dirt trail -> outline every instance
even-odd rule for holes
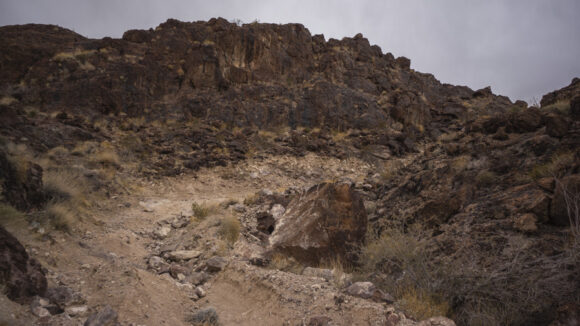
[[[289,187],[305,187],[324,180],[346,177],[356,180],[365,175],[369,167],[359,161],[339,161],[310,155],[302,158],[276,157],[254,162],[245,162],[235,167],[204,169],[196,174],[164,179],[153,182],[141,182],[142,193],[115,197],[100,206],[93,217],[98,223],[82,223],[73,234],[55,233],[50,242],[28,232],[13,230],[28,246],[29,251],[49,270],[48,278],[51,285],[65,285],[83,294],[91,311],[108,304],[117,311],[123,324],[144,325],[188,325],[186,318],[192,311],[209,306],[216,307],[222,325],[277,325],[302,323],[309,315],[334,315],[333,320],[343,320],[345,324],[370,324],[369,320],[380,322],[384,316],[382,306],[354,299],[337,308],[335,301],[338,290],[323,280],[249,265],[240,253],[249,248],[242,235],[234,248],[227,253],[228,267],[204,284],[208,296],[195,301],[191,299],[192,288],[182,285],[166,273],[158,274],[147,267],[147,259],[165,249],[179,249],[193,237],[200,238],[197,249],[205,250],[201,257],[207,258],[215,254],[214,231],[218,216],[211,216],[194,228],[172,229],[169,237],[160,240],[154,236],[155,230],[166,221],[176,217],[190,215],[192,202],[212,205],[233,199],[240,202],[262,188],[277,190]]]

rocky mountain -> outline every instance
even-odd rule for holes
[[[126,31],[121,39],[89,39],[64,28],[50,25],[0,26],[0,112],[1,220],[6,266],[1,279],[7,310],[0,310],[0,323],[51,325],[207,324],[364,325],[571,325],[578,324],[580,277],[580,79],[575,78],[569,86],[545,95],[539,107],[493,94],[490,87],[478,90],[440,83],[433,75],[413,71],[410,60],[387,53],[360,35],[338,40],[312,34],[300,24],[235,24],[220,18],[204,22],[182,22],[171,19],[154,29]]]

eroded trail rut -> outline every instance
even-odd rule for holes
[[[142,192],[138,194],[119,196],[104,204],[95,217],[97,223],[88,225],[79,240],[67,235],[55,240],[50,249],[53,274],[48,274],[52,282],[69,286],[82,293],[89,307],[100,307],[109,304],[118,312],[120,322],[137,325],[190,325],[187,318],[195,311],[208,307],[215,307],[222,325],[294,325],[306,322],[314,316],[325,315],[343,325],[356,325],[381,324],[384,320],[384,306],[356,298],[336,303],[341,293],[332,283],[317,277],[310,277],[252,265],[247,261],[253,249],[243,232],[233,247],[225,249],[216,232],[216,226],[223,214],[237,214],[230,210],[218,209],[203,220],[176,226],[171,224],[177,220],[191,219],[191,206],[193,202],[209,207],[217,207],[225,201],[242,201],[260,190],[293,187],[306,187],[323,180],[347,177],[354,180],[363,176],[368,167],[360,161],[334,161],[312,155],[301,159],[278,157],[233,167],[202,170],[198,174],[141,183]],[[205,293],[200,299],[195,287],[172,277],[171,269],[200,270],[206,260],[215,255],[224,256],[228,263],[224,270],[210,275],[209,280],[201,285]],[[147,263],[152,256],[161,256],[167,252],[182,249],[199,250],[201,254],[195,259],[174,264],[168,261],[171,273],[158,273]],[[310,177],[303,176],[302,171],[310,171]],[[158,234],[165,227],[168,234]]]

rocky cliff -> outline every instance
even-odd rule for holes
[[[358,324],[366,321],[384,325],[412,325],[424,318],[420,325],[453,324],[449,319],[427,318],[444,314],[461,324],[566,325],[578,320],[580,277],[579,243],[580,82],[576,77],[569,86],[545,95],[539,107],[493,94],[490,87],[474,91],[467,87],[442,84],[432,75],[413,71],[410,60],[387,53],[360,35],[339,40],[313,35],[300,24],[234,24],[220,18],[204,22],[182,22],[171,19],[154,29],[126,31],[121,39],[90,39],[55,25],[0,26],[0,136],[0,184],[2,221],[50,272],[49,287],[87,283],[74,289],[85,296],[95,320],[102,318],[140,323],[185,323],[182,311],[194,301],[197,311],[191,320],[205,322],[201,316],[221,317],[228,323],[304,323],[307,316],[312,324]],[[43,316],[41,322],[64,315],[87,319],[62,303],[58,314]],[[129,294],[142,298],[152,310],[145,319],[141,305],[127,300]],[[257,287],[259,296],[247,302],[246,293]],[[205,296],[217,309],[202,307],[199,300]],[[25,211],[25,220],[12,206]]]

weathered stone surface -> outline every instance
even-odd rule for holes
[[[9,156],[4,150],[0,149],[0,194],[13,206],[21,210],[25,210],[31,208],[37,208],[41,206],[45,200],[45,196],[42,190],[42,168],[38,165],[21,158],[16,159]]]
[[[206,263],[206,267],[208,272],[213,273],[221,271],[225,268],[228,262],[225,258],[218,256],[212,256]]]
[[[219,325],[219,318],[216,309],[212,307],[209,307],[204,309],[199,310],[189,317],[189,322],[195,325]]]
[[[168,252],[168,257],[170,260],[179,261],[186,261],[195,258],[199,257],[201,255],[201,251],[195,250],[176,250],[178,251],[173,251],[169,253]]]
[[[112,309],[110,305],[106,305],[105,307],[98,312],[88,317],[83,326],[115,326],[119,325],[117,320],[118,316],[116,311]]]
[[[424,320],[416,324],[416,326],[456,326],[455,322],[452,320],[445,317],[433,317],[426,320]]]
[[[19,241],[0,225],[0,285],[4,287],[7,297],[12,300],[21,303],[29,302],[33,296],[38,295],[43,296],[47,288],[47,280],[40,264],[34,259],[29,257],[25,249]]]
[[[299,260],[310,263],[317,263],[324,259],[328,259],[336,256],[348,259],[348,252],[363,241],[366,232],[367,218],[365,209],[362,200],[350,184],[342,183],[323,183],[311,188],[303,194],[298,196],[289,204],[285,213],[276,223],[276,227],[270,238],[270,246],[272,250],[283,252],[294,257]]]
[[[514,223],[514,227],[519,230],[523,232],[533,232],[538,230],[537,221],[537,217],[532,213],[527,213],[517,217]]]

